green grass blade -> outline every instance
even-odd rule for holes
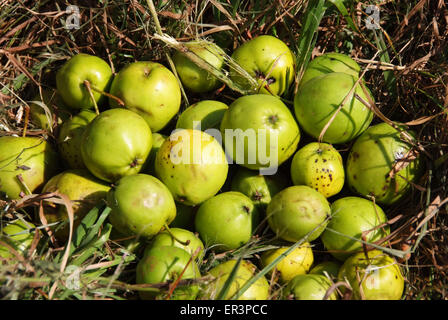
[[[297,69],[296,87],[300,80],[307,65],[311,57],[312,51],[314,47],[317,40],[318,32],[318,28],[327,8],[325,4],[325,0],[311,0],[306,8],[306,12],[303,16],[302,25],[299,42],[297,48],[298,52],[296,57]]]
[[[232,284],[235,279],[242,260],[242,257],[239,257],[229,276],[224,284],[224,285],[218,294],[216,298],[216,300],[223,300],[226,296],[228,293]]]
[[[386,44],[383,37],[382,33],[377,34],[376,30],[373,30],[377,47],[382,51],[379,57],[382,62],[390,63],[390,58],[388,53]],[[397,96],[397,85],[395,76],[392,70],[385,70],[384,69],[383,74],[386,84],[386,86],[389,92],[392,96]]]
[[[327,0],[330,2],[336,7],[345,19],[350,27],[353,31],[358,33],[359,31],[358,27],[357,26],[348,12],[348,11],[345,5],[344,4],[343,0]]]

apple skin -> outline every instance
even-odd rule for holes
[[[30,110],[30,121],[37,127],[48,131],[52,129],[55,123],[59,124],[68,119],[70,114],[67,110],[64,110],[66,107],[63,102],[61,97],[56,90],[52,89],[42,88],[42,97],[39,93],[29,102]],[[51,114],[47,115],[44,108],[38,103],[43,103]]]
[[[283,295],[284,299],[289,300],[289,299],[300,300],[323,300],[326,293],[330,288],[332,284],[330,280],[323,275],[317,274],[304,274],[297,276],[290,281],[284,290]],[[329,300],[337,300],[337,295],[335,291],[329,296]]]
[[[51,178],[44,186],[42,192],[58,192],[67,195],[72,202],[74,218],[74,231],[89,211],[93,208],[103,199],[105,199],[110,187],[107,183],[93,176],[90,172],[85,169],[75,169],[62,172]],[[48,223],[68,221],[68,215],[65,205],[57,205],[57,208],[49,207],[44,210]],[[66,226],[56,231],[56,236],[61,239],[66,240],[69,234],[68,223]]]
[[[324,221],[329,217],[331,212],[329,203],[325,197],[317,191],[307,186],[291,186],[281,191],[274,196],[267,208],[266,214],[268,219],[269,226],[276,233],[278,237],[290,242],[295,242],[300,240],[310,232],[317,228],[308,238],[307,241],[312,241],[318,238],[322,233],[328,223]]]
[[[314,257],[313,252],[309,243],[305,242],[300,247],[296,248],[285,257],[280,262],[275,265],[275,270],[279,273],[281,282],[286,283],[293,279],[296,276],[300,274],[306,274],[309,270],[314,261]],[[280,247],[280,248],[269,250],[264,252],[261,256],[261,265],[263,268],[271,263],[277,258],[286,252],[290,247]],[[271,275],[274,268],[270,272]]]
[[[21,175],[25,183],[31,192],[38,190],[47,180],[57,172],[59,164],[58,156],[51,145],[46,141],[40,138],[34,137],[24,137],[4,136],[0,138],[0,192],[4,192],[9,199],[19,199],[21,193],[27,194],[26,189],[18,179],[17,175]]]
[[[331,205],[332,217],[327,227],[338,232],[361,240],[362,232],[370,230],[382,224],[387,222],[387,218],[384,212],[380,207],[369,200],[357,197],[346,197],[337,200]],[[320,237],[326,249],[337,259],[342,261],[346,259],[352,254],[362,250],[362,243],[337,234],[326,229]],[[366,234],[366,242],[373,242],[382,238],[389,234],[389,226],[384,226],[383,228],[377,229]]]
[[[250,170],[239,166],[235,174],[232,178],[231,185],[231,190],[240,192],[249,197],[260,212],[265,212],[267,206],[270,202],[273,196],[288,186],[283,176],[278,173],[274,175],[262,175],[257,171]]]
[[[404,279],[400,267],[394,258],[378,250],[372,250],[367,252],[368,258],[366,258],[365,253],[361,252],[350,257],[346,260],[340,269],[338,277],[341,281],[348,281],[353,289],[353,294],[352,299],[361,300],[363,296],[365,300],[400,300],[403,294],[404,286]],[[371,270],[368,270],[370,266]]]
[[[253,170],[264,168],[271,166],[279,166],[292,156],[296,149],[300,139],[300,129],[289,109],[279,98],[264,94],[254,94],[256,95],[243,96],[235,100],[226,111],[222,120],[220,128],[227,154],[231,152],[236,163]],[[259,130],[265,130],[266,134],[266,150],[257,150],[261,139]],[[259,156],[259,151],[271,160],[271,153],[277,153],[277,163],[265,163]],[[230,132],[236,133],[241,129],[243,134],[239,136],[231,136],[232,140],[226,138],[226,130],[234,130]],[[244,134],[254,132],[256,140],[256,142],[248,142]],[[272,134],[277,134],[277,145],[271,146],[270,142]],[[244,150],[238,153],[238,146],[244,145]],[[254,156],[255,161],[251,161],[250,156]],[[230,148],[233,140],[233,150]]]
[[[65,161],[66,167],[74,169],[81,169],[86,168],[80,152],[82,143],[83,134],[88,124],[97,116],[96,113],[90,110],[83,110],[71,118],[64,121],[60,127],[57,141],[60,154],[64,161]]]
[[[297,151],[293,158],[290,169],[292,180],[295,185],[306,185],[313,188],[321,193],[327,198],[337,194],[342,190],[345,178],[345,172],[342,158],[338,151],[332,146],[328,144],[314,142],[306,145]]]
[[[114,182],[124,176],[138,173],[142,168],[149,155],[152,145],[152,134],[148,125],[144,119],[136,113],[123,108],[117,108],[104,111],[88,124],[82,136],[81,151],[83,162],[92,174],[99,178],[108,182]]]
[[[369,128],[356,140],[351,149],[346,162],[347,183],[351,190],[365,197],[374,196],[377,203],[388,205],[395,203],[402,199],[410,190],[412,185],[411,182],[415,182],[420,177],[422,166],[420,156],[410,162],[407,166],[396,173],[393,180],[389,176],[396,162],[406,155],[411,149],[411,145],[400,138],[400,131],[385,123],[380,123]],[[407,134],[414,135],[411,130]]]
[[[152,134],[152,147],[150,153],[142,170],[142,173],[146,173],[151,175],[155,175],[155,161],[157,153],[160,148],[164,142],[167,138],[168,137],[159,133],[156,132]]]
[[[361,69],[358,63],[351,58],[347,55],[339,53],[333,52],[329,52],[315,58],[309,63],[300,81],[300,86],[301,86],[311,79],[317,77],[321,75],[330,73],[335,72],[339,72],[346,73],[358,78]]]
[[[176,124],[176,128],[190,129],[194,129],[204,131],[208,129],[213,128],[219,129],[221,122],[225,112],[228,108],[228,106],[220,101],[210,100],[204,100],[190,106],[182,112],[178,119]],[[200,122],[200,129],[198,126],[194,127],[194,121]]]
[[[19,219],[10,222],[0,228],[0,240],[13,248],[14,250],[23,255],[31,246],[34,236],[35,230],[34,232],[35,225],[27,221],[25,222]],[[16,256],[5,246],[0,244],[0,257],[7,259],[13,258]]]
[[[268,35],[262,35],[246,42],[236,49],[232,55],[232,58],[257,81],[259,85],[262,85],[258,93],[271,94],[280,96],[287,92],[294,80],[295,72],[295,58],[291,51],[285,43],[275,37]],[[248,81],[233,70],[230,70],[230,76],[232,80],[244,88],[250,89],[250,84]],[[269,86],[269,91],[265,89],[266,84]]]
[[[213,250],[220,252],[239,248],[248,242],[251,238],[253,232],[259,224],[259,213],[249,198],[240,192],[229,191],[221,193],[207,200],[200,205],[195,217],[195,229],[208,248],[213,246]]]
[[[163,229],[165,225],[169,225],[176,215],[176,208],[174,200],[168,188],[158,179],[152,176],[144,174],[137,174],[122,177],[109,192],[107,196],[107,202],[111,209],[109,219],[114,228],[124,235],[131,236],[137,235],[149,239],[153,237]]]
[[[222,289],[237,261],[235,260],[229,260],[224,262],[209,270],[208,274],[216,278],[209,286],[209,290],[206,294],[206,299],[216,299],[216,296]],[[255,275],[257,268],[250,261],[242,260],[234,278],[227,293],[223,298],[223,300],[229,300],[234,295],[235,295],[242,286]],[[261,277],[251,285],[237,300],[267,300],[269,297],[269,284],[265,277]]]
[[[228,170],[228,163],[223,149],[219,143],[211,136],[201,131],[188,129],[180,129],[170,135],[161,146],[156,156],[155,168],[157,177],[169,188],[176,201],[189,206],[195,206],[214,196],[219,191],[226,181]],[[200,160],[196,164],[194,160]]]
[[[109,92],[123,101],[128,109],[137,113],[144,118],[150,127],[152,132],[156,132],[164,128],[179,111],[181,102],[181,91],[176,77],[164,66],[158,63],[149,61],[138,61],[128,65],[119,72],[114,79]],[[114,99],[110,98],[109,103],[112,108],[119,107],[118,102]]]
[[[180,228],[170,228],[169,232],[166,230],[162,231],[156,235],[146,249],[144,254],[156,246],[175,246],[180,248],[188,252],[192,257],[195,253],[195,258],[198,262],[203,258],[204,252],[204,245],[197,235],[190,231]],[[185,243],[182,243],[177,240],[179,240]]]
[[[175,281],[180,275],[182,280],[199,278],[201,276],[197,265],[195,261],[190,261],[191,257],[188,252],[180,248],[173,246],[155,246],[146,252],[143,258],[138,262],[136,270],[136,284],[153,284],[171,281]],[[177,286],[170,299],[175,300],[194,300],[199,292],[199,285],[186,285],[184,286]],[[145,300],[155,299],[159,299],[165,296],[165,292],[157,294],[151,292],[139,291],[140,297]]]
[[[341,266],[342,265],[338,262],[334,261],[325,261],[313,267],[309,272],[311,274],[318,274],[325,275],[326,272],[330,277],[338,278],[338,273]]]
[[[217,89],[222,83],[214,76],[207,71],[201,68],[180,52],[178,50],[173,56],[173,60],[175,67],[184,87],[190,91],[196,93],[205,93]],[[215,68],[221,70],[224,66],[224,51],[217,45],[213,43],[208,43],[197,41],[191,41],[189,42],[183,43],[189,50]]]
[[[309,80],[304,85],[299,87],[294,99],[294,104],[295,114],[301,128],[311,136],[317,139],[353,86],[356,82],[357,78],[345,73],[333,72],[316,77]],[[358,83],[353,94],[342,107],[325,133],[322,141],[327,143],[336,144],[346,143],[356,138],[367,129],[373,118],[373,112],[353,95],[356,94],[366,102],[369,100]]]
[[[94,107],[92,99],[84,83],[85,80],[89,81],[91,86],[108,93],[113,76],[112,71],[107,62],[100,58],[92,55],[80,53],[70,58],[58,71],[56,75],[56,84],[58,91],[66,105],[74,109],[90,109]],[[105,100],[105,96],[98,92],[91,90],[97,104],[102,104]]]

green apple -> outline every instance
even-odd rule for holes
[[[138,262],[136,270],[136,284],[155,284],[167,282],[174,282],[179,278],[182,280],[195,279],[200,277],[200,273],[197,265],[195,261],[190,261],[191,257],[188,252],[180,248],[173,246],[156,246],[146,252],[145,256]],[[176,300],[194,300],[198,293],[199,289],[198,285],[178,285],[169,299]],[[140,297],[143,299],[157,299],[166,298],[168,290],[156,294],[150,292],[140,291]]]
[[[326,220],[331,214],[330,206],[326,198],[319,192],[307,186],[291,186],[281,191],[274,196],[267,208],[267,212],[268,222],[272,230],[281,238],[287,241],[294,242],[301,240],[305,235],[311,233],[306,241],[312,241],[318,238],[324,230],[328,222]]]
[[[295,185],[306,185],[313,188],[321,193],[327,198],[337,194],[342,190],[345,178],[345,172],[342,158],[338,151],[331,145],[324,143],[313,142],[306,145],[296,152],[293,158],[290,169],[292,180]]]
[[[393,258],[378,250],[373,250],[368,252],[367,257],[363,251],[354,255],[347,259],[342,266],[339,272],[338,278],[342,281],[349,281],[353,294],[352,298],[359,300],[400,300],[403,294],[404,286],[404,279],[398,264]]]
[[[71,118],[64,121],[60,127],[57,141],[60,154],[65,162],[67,168],[78,169],[86,168],[82,158],[81,151],[80,153],[83,134],[88,124],[97,116],[96,113],[90,110],[83,110]]]
[[[87,125],[82,137],[81,150],[82,159],[89,171],[97,177],[108,182],[114,182],[124,176],[139,173],[149,154],[152,146],[152,135],[151,130],[146,122],[141,116],[134,112],[121,108],[108,110],[103,112]]]
[[[152,134],[152,147],[143,169],[143,173],[147,173],[151,175],[155,175],[155,161],[157,153],[160,148],[164,142],[167,138],[168,137],[159,133],[156,132]]]
[[[272,94],[280,96],[287,92],[294,81],[295,71],[295,59],[293,54],[286,44],[277,38],[269,35],[261,35],[246,42],[236,49],[231,57],[258,82],[259,89],[258,93]],[[234,70],[230,70],[230,76],[232,80],[244,88],[251,89],[249,81],[244,77]]]
[[[369,128],[356,140],[351,149],[346,164],[347,182],[351,190],[365,197],[374,197],[376,202],[388,205],[392,204],[403,198],[411,189],[412,182],[416,182],[420,175],[421,165],[420,158],[410,153],[412,146],[402,138],[400,131],[385,123],[380,123]],[[395,166],[399,168],[392,178],[390,174],[393,170]],[[405,160],[408,154],[410,160]],[[412,131],[407,134],[413,135]]]
[[[120,232],[125,235],[135,235],[147,238],[151,238],[161,231],[165,226],[169,225],[176,215],[176,208],[174,200],[168,188],[159,180],[152,176],[144,174],[137,174],[124,177],[117,181],[114,186],[109,192],[107,196],[107,202],[111,210],[109,217],[111,224]]]
[[[330,53],[326,53],[313,59],[308,65],[300,81],[300,86],[301,86],[311,79],[317,77],[321,75],[330,73],[335,72],[339,72],[346,73],[358,78],[360,70],[361,69],[357,62],[355,61],[347,55],[341,53],[331,52]]]
[[[165,230],[159,233],[152,239],[150,244],[145,250],[144,254],[152,248],[156,246],[175,246],[185,250],[192,256],[195,255],[195,260],[201,260],[204,254],[204,246],[202,242],[197,235],[190,231],[180,228],[169,228],[169,231]]]
[[[221,123],[221,133],[225,144],[226,152],[231,154],[236,163],[253,170],[264,168],[275,168],[285,162],[296,150],[300,137],[300,130],[293,116],[287,106],[278,98],[264,94],[258,94],[240,97],[233,102],[225,113]]]
[[[30,121],[36,126],[44,130],[53,130],[53,128],[56,124],[60,124],[64,120],[68,118],[70,114],[67,110],[64,110],[64,104],[61,97],[57,91],[53,89],[42,88],[42,97],[39,93],[29,102],[30,112]]]
[[[177,72],[182,82],[183,86],[192,92],[199,93],[209,92],[218,88],[221,83],[218,79],[208,72],[197,65],[181,52],[177,51],[173,56],[173,61]],[[192,41],[183,43],[190,51],[216,69],[221,70],[224,66],[224,51],[217,45],[213,43],[201,41]]]
[[[333,144],[339,144],[348,142],[354,139],[367,129],[373,118],[373,113],[363,102],[354,96],[359,96],[363,101],[368,102],[369,100],[359,84],[356,87],[353,93],[346,98],[352,88],[358,79],[351,75],[339,72],[333,72],[312,78],[303,85],[299,87],[294,99],[295,115],[302,129],[314,138],[318,138],[336,112],[336,115],[324,134],[322,141]],[[345,100],[346,102],[337,113],[337,109]]]
[[[238,192],[228,191],[217,195],[207,200],[200,205],[195,217],[195,228],[206,245],[217,251],[223,251],[236,249],[248,243],[259,222],[259,213],[250,199],[242,193]]]
[[[345,235],[357,239],[362,240],[362,235],[365,231],[365,241],[369,242],[373,242],[382,238],[389,234],[389,226],[385,226],[372,231],[372,229],[387,222],[387,218],[383,210],[377,205],[371,201],[366,199],[355,197],[346,197],[337,200],[331,205],[332,217],[326,229],[321,236],[321,240],[328,251],[336,258],[343,261],[355,252],[362,250],[362,243],[344,236]],[[339,233],[332,232],[333,230]]]
[[[176,124],[176,128],[190,129],[194,129],[204,131],[208,129],[215,128],[219,129],[221,122],[225,112],[228,108],[228,106],[222,102],[211,100],[204,100],[190,106],[182,112],[178,119]]]
[[[34,238],[35,229],[35,225],[29,222],[19,219],[17,219],[9,222],[5,225],[0,228],[0,241],[11,247],[13,249],[19,254],[24,254],[31,246],[32,242]],[[0,243],[0,258],[5,258],[7,259],[15,257],[14,253],[10,251],[8,247]]]
[[[286,283],[293,279],[296,276],[300,274],[306,274],[309,270],[314,261],[314,257],[313,252],[309,243],[305,242],[300,246],[296,248],[284,257],[280,262],[275,265],[275,270],[280,274],[280,280],[284,283]],[[261,266],[264,268],[286,252],[290,247],[280,247],[280,248],[269,250],[264,252],[261,256]],[[271,275],[273,270],[270,271]]]
[[[341,264],[335,261],[325,261],[313,267],[309,272],[311,274],[319,274],[323,275],[327,274],[331,277],[337,278],[338,277],[338,273],[341,266]]]
[[[103,199],[105,199],[110,187],[107,183],[93,176],[90,172],[85,169],[75,169],[62,172],[51,178],[44,186],[42,192],[58,192],[67,196],[71,201],[74,217],[74,230],[78,226],[85,215]],[[57,205],[57,208],[47,207],[44,211],[48,223],[61,222],[68,222],[69,219],[65,205]],[[59,238],[64,239],[68,237],[68,224],[57,230],[56,234]]]
[[[206,294],[206,299],[216,299],[224,286],[237,262],[236,260],[228,260],[228,261],[221,263],[207,273],[216,279],[208,286],[208,291]],[[230,300],[241,288],[244,285],[254,276],[257,269],[252,263],[246,260],[242,260],[237,270],[235,277],[231,283],[226,295],[223,298],[223,300]],[[269,297],[269,284],[265,277],[261,277],[251,285],[237,300],[267,300]]]
[[[139,61],[128,65],[120,71],[114,79],[109,92],[123,101],[125,107],[137,113],[144,118],[153,132],[157,132],[166,126],[179,110],[181,101],[181,91],[177,80],[170,70],[158,63],[149,61]],[[118,107],[120,106],[115,99],[109,98],[110,107]]]
[[[323,275],[317,274],[303,274],[297,276],[291,280],[283,291],[283,295],[284,299],[305,300],[323,300],[326,294],[331,287],[332,283],[328,278]],[[335,290],[328,298],[330,300],[337,300],[338,298]]]
[[[231,185],[231,190],[240,192],[249,197],[260,212],[264,212],[267,206],[270,202],[273,196],[288,186],[286,180],[281,174],[269,175],[261,175],[258,171],[250,170],[243,167],[239,167],[232,178]]]
[[[0,138],[0,191],[10,199],[18,199],[23,195],[36,191],[52,176],[58,171],[58,156],[51,145],[42,138],[34,137],[24,137],[4,136]],[[22,182],[18,179],[19,174],[24,182]]]
[[[186,205],[193,206],[197,205],[214,196],[219,191],[226,181],[228,170],[228,163],[223,149],[217,140],[211,136],[201,131],[188,129],[179,129],[172,133],[162,145],[157,153],[155,167],[156,174],[169,189],[173,195],[176,201]]]
[[[92,55],[80,53],[70,58],[58,71],[56,75],[56,86],[65,104],[73,109],[94,108],[94,103],[88,90],[84,83],[87,80],[90,84],[90,86],[104,92],[108,92],[113,76],[112,71],[108,63],[98,57]],[[92,89],[91,92],[97,104],[101,104],[105,99],[104,95]]]

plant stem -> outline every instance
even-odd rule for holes
[[[183,97],[186,105],[187,107],[190,105],[188,99],[176,69],[174,64],[170,56],[167,52],[165,52],[166,58],[169,64],[171,69],[177,80]],[[156,9],[152,0],[147,0],[147,3],[149,7],[150,11],[151,14],[155,24],[157,33],[158,35],[163,36],[162,28],[158,19],[158,17]]]

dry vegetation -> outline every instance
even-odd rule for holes
[[[320,24],[312,56],[334,51],[350,54],[367,70],[364,77],[376,100],[376,105],[386,119],[375,116],[374,124],[388,119],[408,124],[415,132],[419,142],[419,152],[425,165],[425,172],[407,199],[385,210],[392,223],[392,248],[400,250],[410,250],[405,259],[400,259],[405,271],[407,285],[404,299],[446,299],[448,295],[448,218],[447,214],[448,132],[448,6],[444,0],[424,0],[418,1],[399,0],[395,1],[356,1],[351,5],[345,3],[349,15],[345,17],[336,7],[330,6]],[[156,29],[146,1],[128,0],[70,1],[80,7],[81,24],[79,29],[65,30],[67,1],[52,1],[1,0],[0,29],[0,135],[22,134],[54,137],[52,132],[44,132],[28,122],[28,102],[44,87],[55,87],[55,72],[69,56],[81,52],[93,54],[105,59],[115,72],[128,63],[139,60],[153,60],[168,65],[165,53],[171,52],[163,43],[153,38]],[[70,256],[63,256],[66,244],[54,244],[42,229],[41,240],[34,242],[37,252],[13,265],[3,265],[0,269],[0,281],[8,281],[0,293],[5,298],[37,299],[56,298],[132,298],[138,286],[126,284],[132,282],[135,265],[132,261],[132,254],[126,255],[122,242],[84,239]],[[222,0],[196,1],[192,0],[166,1],[155,2],[163,32],[181,41],[202,37],[216,42],[230,53],[239,43],[262,34],[273,34],[286,42],[296,54],[300,49],[301,26],[307,1],[293,0],[240,1]],[[38,208],[41,198],[33,197],[19,203],[1,203],[2,220],[18,213],[30,215]],[[63,286],[69,273],[63,272],[66,263],[85,267],[84,279],[89,286],[75,292]],[[366,5],[376,3],[380,8],[381,30],[370,30],[365,27]],[[206,97],[230,102],[239,95],[226,86]],[[189,95],[189,104],[205,98],[200,95]],[[94,231],[105,234],[101,224]],[[346,156],[348,145],[340,150]]]

